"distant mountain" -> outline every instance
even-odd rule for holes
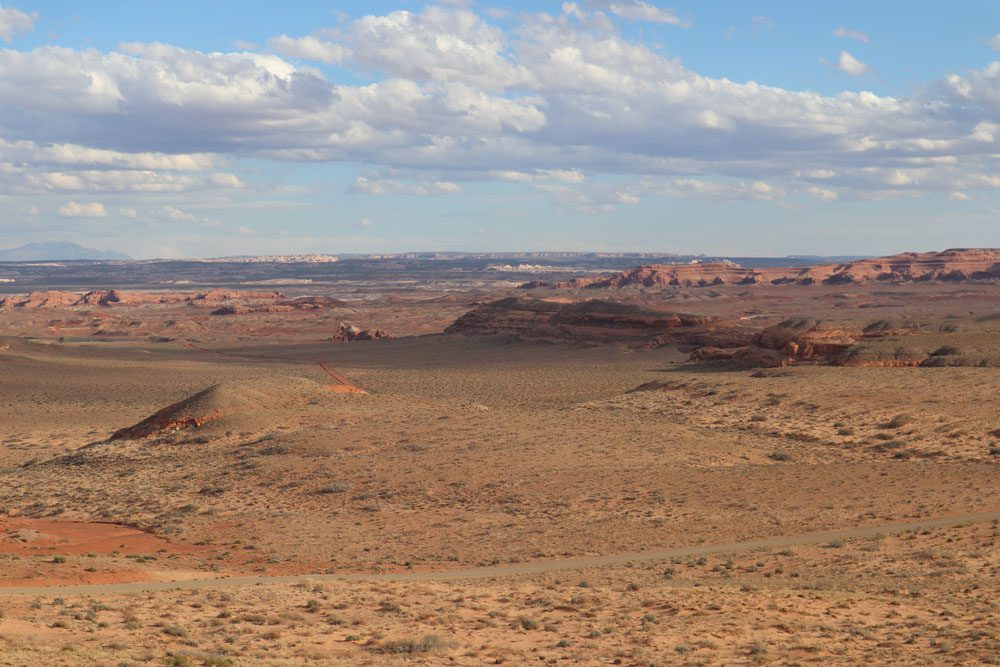
[[[0,250],[0,261],[44,261],[67,260],[130,260],[131,258],[126,255],[112,251],[104,251],[85,247],[69,242],[42,242],[40,243],[30,243],[20,247],[6,250]]]

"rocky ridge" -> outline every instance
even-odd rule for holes
[[[29,308],[60,308],[80,306],[102,307],[189,303],[193,305],[198,305],[235,300],[275,300],[284,298],[283,294],[276,292],[213,289],[206,292],[189,293],[179,292],[151,292],[113,290],[94,290],[83,294],[65,291],[48,291],[32,292],[26,295],[0,297],[0,309]]]
[[[532,341],[593,344],[618,343],[635,346],[654,347],[671,344],[693,348],[712,343],[735,346],[748,343],[752,332],[737,325],[722,324],[716,318],[661,310],[633,304],[596,300],[571,303],[527,298],[509,297],[481,305],[462,316],[446,329],[446,333],[474,335],[505,334]]]
[[[904,253],[887,257],[860,260],[844,264],[830,264],[807,267],[747,268],[731,262],[666,265],[661,264],[645,265],[611,275],[578,278],[558,283],[535,281],[523,284],[521,289],[616,289],[632,287],[697,287],[727,285],[777,285],[792,284],[803,285],[822,284],[841,285],[880,282],[890,283],[943,281],[956,282],[1000,280],[1000,249],[951,249],[940,252]]]

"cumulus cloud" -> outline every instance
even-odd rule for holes
[[[84,203],[78,203],[74,201],[70,201],[58,210],[58,216],[66,218],[104,218],[108,215],[104,205],[98,202]]]
[[[861,76],[869,71],[868,65],[856,58],[844,49],[840,53],[836,66],[842,71],[853,76]]]
[[[46,46],[27,51],[0,49],[0,192],[85,193],[169,193],[244,188],[243,181],[224,167],[245,157],[285,161],[334,161],[369,165],[373,171],[358,178],[351,190],[368,194],[446,195],[461,191],[464,183],[477,180],[522,183],[566,204],[594,210],[631,203],[647,196],[732,198],[779,203],[797,195],[821,201],[851,197],[902,196],[1000,187],[975,175],[999,172],[1000,63],[954,74],[901,98],[851,90],[829,95],[701,75],[654,48],[602,23],[617,7],[639,12],[650,3],[566,3],[562,12],[508,16],[505,30],[468,8],[433,7],[368,16],[302,37],[276,36],[271,53],[195,51],[165,44],[124,43],[110,53]],[[366,83],[341,84],[303,59],[342,65],[367,76]],[[868,71],[868,66],[844,51],[836,65],[856,76]]]
[[[504,33],[469,10],[449,10],[432,6],[419,13],[395,11],[383,16],[366,16],[354,22],[349,29],[347,38],[352,46],[355,60],[365,67],[386,71],[391,75],[419,81],[461,82],[489,90],[513,86],[526,82],[530,76],[526,68],[514,64],[505,55],[506,45]]]
[[[314,36],[309,36],[294,38],[284,35],[268,39],[268,46],[277,53],[287,56],[322,62],[329,64],[340,64],[351,55],[350,49],[344,45],[324,40]]]
[[[667,24],[685,28],[691,27],[690,21],[682,19],[671,9],[665,9],[641,0],[588,0],[585,5],[592,9],[604,9],[619,17],[632,21],[638,21]]]
[[[7,42],[11,42],[14,36],[19,33],[28,32],[34,30],[34,23],[37,18],[37,13],[33,12],[28,14],[15,8],[8,8],[0,7],[0,40]]]
[[[837,37],[855,40],[864,43],[869,43],[870,39],[869,35],[863,31],[851,29],[844,27],[840,27],[835,29],[832,34]]]

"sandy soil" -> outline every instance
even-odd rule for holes
[[[113,342],[7,339],[0,352],[0,414],[0,470],[0,585],[77,584],[300,574],[434,572],[737,542],[996,511],[1000,474],[998,367],[886,368],[797,367],[769,369],[691,363],[681,350],[523,343],[503,337],[421,336],[374,343],[320,343],[321,324],[304,336],[303,320],[228,319],[201,337],[154,342],[147,334]],[[988,523],[848,540],[461,582],[364,581],[269,584],[238,589],[0,598],[0,664],[338,664],[567,662],[573,664],[986,664],[998,654],[996,526]],[[941,328],[924,327],[911,343],[998,352],[990,313],[998,311],[994,286],[761,289],[748,298],[733,288],[640,292],[641,300],[682,303],[686,311],[774,320],[793,314],[871,319],[881,307]],[[462,308],[450,301],[406,306],[414,330],[437,331]],[[143,437],[111,437],[177,403],[190,412]],[[1,331],[44,335],[48,313],[1,315]],[[145,319],[164,322],[177,314],[151,307]],[[330,392],[331,381],[368,393]]]

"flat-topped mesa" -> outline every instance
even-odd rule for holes
[[[473,335],[505,334],[532,341],[579,343],[589,344],[620,343],[633,346],[654,347],[669,344],[693,347],[709,344],[732,346],[747,345],[753,332],[729,325],[718,325],[717,318],[659,310],[635,304],[596,300],[569,303],[527,298],[510,297],[484,304],[466,313],[446,329],[446,333]]]
[[[0,308],[4,309],[15,308],[25,308],[29,309],[44,308],[60,308],[74,305],[79,300],[79,295],[71,292],[59,291],[36,291],[23,296],[12,296],[0,299]]]
[[[260,313],[276,313],[300,311],[317,311],[350,306],[348,302],[328,297],[317,296],[275,300],[262,303],[242,303],[226,305],[211,311],[211,315],[215,316],[238,315],[246,315]]]
[[[237,300],[250,301],[265,301],[283,299],[284,295],[279,292],[270,292],[214,289],[206,292],[187,293],[183,292],[154,292],[111,290],[93,290],[84,294],[64,291],[46,291],[32,292],[26,295],[0,298],[0,309],[19,308],[61,308],[79,306],[104,307],[118,306],[122,307],[155,304],[171,304],[186,303],[197,305]]]
[[[835,272],[826,282],[833,284],[841,283],[882,282],[925,282],[929,281],[958,282],[1000,279],[1000,249],[979,248],[975,249],[951,249],[940,252],[904,253],[888,257],[860,260],[844,265],[838,265]]]
[[[550,288],[559,289],[616,289],[632,287],[698,287],[728,285],[769,285],[856,284],[874,282],[918,282],[941,281],[954,282],[1000,280],[1000,249],[952,249],[941,252],[905,253],[888,257],[861,260],[843,264],[831,264],[808,267],[773,267],[753,269],[730,262],[696,263],[672,265],[644,265],[612,275],[579,278],[554,284],[535,280],[521,285],[522,289]]]

